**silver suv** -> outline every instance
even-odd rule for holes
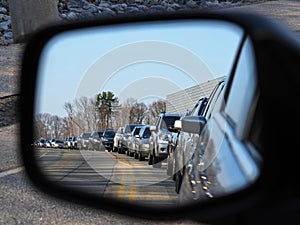
[[[153,166],[154,167],[161,167],[161,161],[162,161],[167,158],[168,154],[168,147],[172,134],[174,127],[174,125],[175,121],[180,119],[181,115],[179,114],[174,114],[160,113],[157,118],[155,124],[156,125],[150,126],[150,128],[151,134],[149,142],[149,149],[148,164]]]

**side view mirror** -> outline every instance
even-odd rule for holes
[[[181,130],[182,128],[182,121],[180,120],[176,120],[174,124],[174,129]]]
[[[277,208],[283,214],[281,200],[292,201],[298,194],[298,158],[282,152],[283,148],[293,152],[299,148],[296,140],[300,139],[297,132],[291,132],[300,126],[299,110],[295,107],[300,91],[297,86],[300,82],[300,45],[297,39],[281,26],[260,16],[223,10],[225,11],[167,13],[138,16],[122,16],[115,18],[92,18],[88,20],[53,25],[38,31],[27,44],[23,55],[21,85],[21,148],[23,162],[28,176],[37,187],[49,194],[74,202],[131,216],[152,219],[193,219],[209,223],[230,215],[244,215],[247,221],[253,215],[278,215],[265,210]],[[138,147],[132,142],[118,139],[116,144],[110,137],[102,143],[104,151],[99,149],[92,151],[83,145],[78,150],[55,149],[32,145],[32,140],[55,138],[63,140],[70,135],[74,136],[95,130],[115,130],[128,124],[153,124],[159,112],[182,114],[189,108],[193,108],[200,96],[211,96],[201,116],[188,116],[176,121],[173,130],[180,131],[169,140],[170,134],[153,134],[149,142],[143,139]],[[284,102],[285,115],[296,115],[291,122],[273,123],[283,115],[278,108],[278,102]],[[213,89],[224,76],[227,82],[219,89]],[[278,186],[278,177],[288,177],[284,184]],[[175,118],[165,118],[166,127],[173,123]],[[156,131],[158,127],[151,125],[149,130]],[[167,155],[172,142],[172,154]]]
[[[151,130],[149,131],[156,131],[157,129],[158,128],[154,125],[151,125],[149,129]]]
[[[187,117],[183,117],[181,121],[182,128],[181,128],[183,132],[193,133],[196,134],[200,134],[202,130],[206,123],[206,118],[202,116],[185,116]]]

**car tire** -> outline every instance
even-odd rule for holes
[[[142,153],[138,153],[138,160],[140,161],[144,161],[145,159],[145,157],[140,154]]]
[[[152,157],[151,153],[149,153],[148,158],[148,165],[152,165],[153,163],[153,155]]]
[[[153,154],[153,163],[152,164],[153,168],[161,168],[162,164],[161,160]]]
[[[182,183],[182,178],[183,178],[180,171],[178,171],[177,173],[176,171],[175,178],[175,191],[178,195],[179,194],[181,185]]]
[[[172,176],[173,174],[173,164],[172,160],[168,157],[167,160],[167,176]]]

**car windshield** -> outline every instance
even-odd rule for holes
[[[141,129],[141,127],[135,127],[134,132],[133,130],[133,135],[138,135]]]
[[[89,138],[90,134],[91,133],[84,133],[83,136],[83,138]]]
[[[149,138],[151,134],[150,128],[147,127],[144,131],[143,136],[143,138]]]
[[[173,117],[164,117],[162,123],[162,127],[163,129],[167,129],[174,126],[175,121],[180,119],[180,117],[175,116]]]
[[[114,137],[115,133],[114,131],[108,131],[104,132],[104,137]]]
[[[98,131],[100,132],[97,132],[99,137],[103,137],[103,133],[105,132],[101,131]]]
[[[131,133],[133,130],[137,125],[133,124],[129,125],[127,125],[125,129],[124,133]]]

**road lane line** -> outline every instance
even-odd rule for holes
[[[16,167],[18,168],[11,169],[4,171],[0,172],[0,178],[6,177],[6,176],[18,173],[23,170],[24,170],[24,167]]]

